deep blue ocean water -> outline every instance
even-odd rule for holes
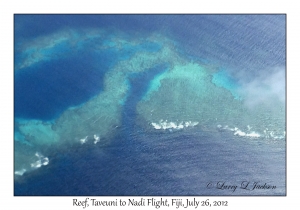
[[[78,145],[62,152],[55,150],[49,154],[50,164],[42,168],[23,175],[21,181],[14,184],[14,195],[285,195],[285,142],[278,142],[271,146],[266,142],[253,141],[224,132],[212,132],[189,130],[181,132],[149,133],[135,125],[135,106],[147,90],[147,83],[156,75],[166,70],[169,66],[159,65],[151,74],[145,73],[130,76],[131,91],[125,103],[122,117],[125,128],[110,144],[103,147],[96,147],[89,145]],[[199,60],[204,59],[213,65],[226,67],[229,74],[236,73],[238,81],[256,77],[260,71],[269,71],[273,66],[285,66],[285,15],[272,16],[264,15],[233,16],[201,15],[157,15],[153,16],[133,15],[57,15],[53,16],[41,15],[15,15],[15,47],[20,42],[51,33],[64,28],[91,27],[118,29],[132,36],[142,36],[156,32],[163,33],[176,40],[185,55]],[[103,77],[106,71],[118,61],[127,59],[131,53],[138,49],[128,48],[128,51],[119,52],[111,50],[102,51],[97,55],[87,52],[72,52],[66,57],[44,62],[15,73],[14,92],[15,118],[53,120],[69,107],[84,103],[103,90]],[[239,189],[234,192],[208,187],[208,183],[216,184],[223,182],[229,185],[240,185],[243,181],[266,183],[276,185],[276,190],[245,190]],[[149,51],[155,52],[160,46],[148,46]],[[15,62],[21,56],[15,51]]]
[[[120,136],[110,145],[104,148],[90,147],[79,147],[67,153],[50,156],[51,164],[43,169],[34,171],[32,175],[24,175],[25,183],[15,183],[15,195],[271,195],[285,195],[285,150],[278,150],[282,145],[271,149],[265,145],[251,145],[245,140],[235,138],[225,133],[211,134],[203,132],[160,135],[146,135],[139,131],[139,134],[128,136]],[[223,181],[228,185],[240,185],[244,181],[264,183],[276,185],[277,190],[255,190],[251,191],[240,189],[233,191],[207,187],[208,183],[216,184]]]
[[[100,92],[103,87],[103,76],[108,67],[109,61],[102,56],[104,58],[101,63],[103,67],[102,71],[94,66],[95,62],[92,55],[88,53],[86,54],[75,55],[69,58],[61,59],[54,61],[47,61],[37,66],[31,67],[19,72],[15,76],[15,108],[15,117],[30,118],[34,118],[44,120],[50,120],[56,117],[64,111],[70,106],[74,106],[86,101],[96,94]],[[72,73],[70,76],[70,70],[71,69]]]

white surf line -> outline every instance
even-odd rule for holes
[[[174,122],[168,122],[168,120],[162,121],[164,120],[160,120],[159,123],[153,123],[152,121],[151,125],[155,128],[154,129],[160,130],[164,130],[168,129],[170,130],[174,129],[178,130],[182,129],[186,127],[193,127],[199,124],[199,122],[185,121],[187,122],[182,121],[178,124]]]
[[[27,170],[23,168],[23,169],[16,171],[13,173],[16,175],[22,176],[26,171]]]
[[[80,143],[83,144],[87,142],[87,140],[88,136],[87,136],[84,138],[80,139]]]
[[[234,135],[239,136],[254,138],[258,138],[262,135],[254,131],[249,132],[247,132],[247,133],[243,131],[236,127],[232,128],[230,128],[230,127],[226,125],[227,126],[218,125],[217,127],[220,129],[224,130],[228,130],[234,132]],[[248,125],[247,124],[248,131],[250,131],[252,127],[251,127]]]
[[[100,141],[100,137],[98,135],[94,134],[94,141],[95,139],[94,144],[96,144]]]

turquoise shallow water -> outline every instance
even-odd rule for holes
[[[225,16],[236,24],[229,25],[223,22],[224,16],[138,16],[52,16],[47,17],[16,15],[15,46],[15,144],[15,195],[285,195],[285,103],[284,98],[285,78],[277,75],[284,75],[285,54],[284,39],[284,16]],[[259,35],[261,31],[273,27],[278,36],[274,40],[272,34]],[[25,28],[27,23],[35,19],[36,34]],[[273,186],[273,189],[252,189],[255,184]],[[184,23],[185,34],[177,28],[179,23]],[[239,42],[232,38],[232,33],[239,37],[246,35]],[[249,189],[242,189],[242,183],[248,183]],[[234,191],[224,188],[237,185]],[[111,22],[111,27],[107,27],[107,17]],[[50,23],[45,31],[42,24]],[[149,25],[140,24],[151,19]],[[56,18],[61,25],[51,21]],[[273,26],[274,21],[279,24]]]

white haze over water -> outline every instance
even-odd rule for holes
[[[238,82],[241,84],[241,88],[238,90],[243,99],[246,106],[251,109],[256,107],[256,105],[263,104],[270,106],[272,106],[275,101],[281,103],[285,103],[285,92],[286,88],[285,79],[285,67],[276,67],[271,70],[267,71],[259,71],[259,75],[251,80],[246,82],[242,79]]]

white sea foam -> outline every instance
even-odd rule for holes
[[[235,135],[241,136],[245,136],[248,135],[244,132],[238,129],[237,129],[234,134]]]
[[[31,167],[34,168],[40,168],[42,165],[41,160],[39,160],[33,163],[31,163]]]
[[[83,144],[87,142],[87,140],[88,136],[87,136],[84,138],[80,139],[80,143]]]
[[[49,163],[49,158],[47,157],[45,157],[41,154],[37,152],[36,151],[35,155],[38,159],[38,160],[30,164],[31,168],[39,168],[44,165],[48,165]]]
[[[255,138],[261,137],[261,135],[255,132],[251,132],[247,134],[247,136],[252,137],[257,137]]]
[[[199,122],[194,122],[190,121],[177,123],[175,122],[168,122],[168,120],[162,121],[164,120],[161,120],[157,123],[152,122],[151,124],[154,128],[155,129],[159,130],[174,129],[179,130],[184,128],[185,127],[193,127],[199,124],[197,123]]]
[[[22,169],[14,172],[16,173],[14,174],[21,176],[26,172],[26,169]]]
[[[286,133],[284,130],[281,135],[281,133],[280,133],[268,130],[268,129],[267,127],[264,131],[264,135],[268,138],[277,139],[283,139],[286,137]]]
[[[252,128],[249,124],[247,127],[248,131],[244,131],[236,127],[232,128],[227,125],[223,126],[221,125],[217,125],[217,128],[220,130],[226,130],[234,132],[234,135],[239,136],[254,138],[265,138],[280,139],[284,139],[285,137],[285,131],[282,132],[282,134],[278,133],[279,132],[270,131],[266,128],[263,133],[259,133],[255,131],[251,131]]]
[[[33,155],[36,156],[33,158],[37,159],[37,160],[27,164],[29,165],[27,166],[26,166],[20,170],[17,170],[13,173],[16,175],[21,176],[26,172],[34,170],[38,168],[42,168],[40,167],[45,166],[49,164],[49,158],[42,155],[41,153],[37,152]]]
[[[247,127],[248,131],[243,131],[237,127],[232,128],[227,125],[223,126],[222,125],[218,125],[217,128],[223,130],[228,130],[234,132],[234,135],[239,136],[254,138],[258,138],[261,137],[261,134],[257,133],[258,132],[252,131],[250,133],[250,131],[252,127],[251,127],[248,125]]]
[[[41,160],[43,166],[44,165],[48,165],[49,161],[49,158],[46,157]]]
[[[92,135],[94,140],[93,143],[96,144],[99,142],[100,142],[101,139],[99,135],[97,134],[93,134],[95,135]],[[85,137],[79,140],[80,143],[83,144],[87,143],[88,141],[88,136]]]
[[[43,157],[40,153],[36,152],[35,155],[36,157],[41,158]]]
[[[98,135],[94,134],[94,144],[95,144],[100,141],[100,137]]]

